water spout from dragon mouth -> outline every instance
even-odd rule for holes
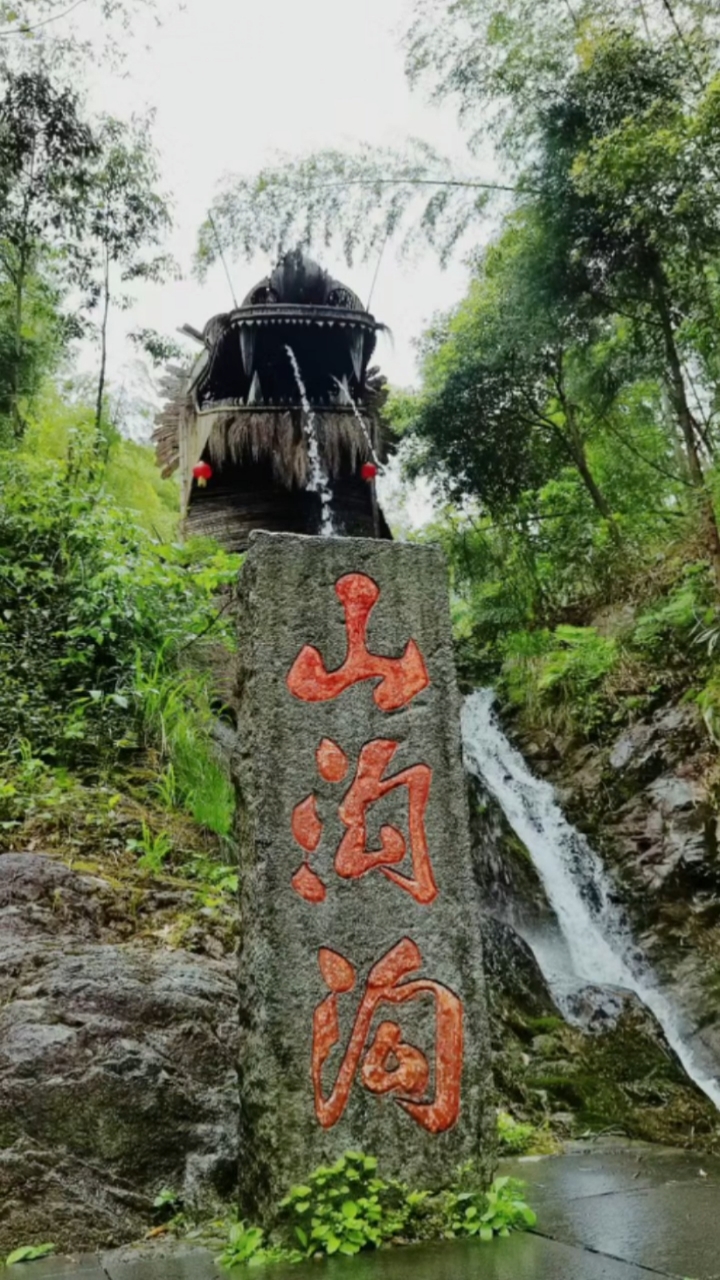
[[[309,464],[309,477],[308,488],[319,495],[321,503],[321,522],[320,531],[323,536],[330,537],[335,533],[332,511],[332,492],[328,476],[321,459],[317,430],[317,422],[310,405],[295,352],[289,344],[285,346],[297,385],[303,412],[303,427],[306,439]]]

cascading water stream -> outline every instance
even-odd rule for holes
[[[662,991],[647,961],[634,943],[628,927],[613,900],[610,885],[599,859],[583,836],[565,820],[549,783],[532,776],[521,754],[509,743],[493,712],[494,693],[489,688],[473,692],[463,703],[462,732],[466,769],[483,783],[500,805],[514,831],[526,847],[542,881],[549,902],[555,914],[572,965],[576,988],[584,983],[630,989],[654,1015],[689,1076],[720,1109],[720,1081],[703,1070],[684,1035],[680,1019],[668,996]],[[564,994],[544,959],[543,950],[528,939],[561,1008]]]
[[[320,453],[316,419],[311,408],[296,356],[291,346],[286,345],[286,349],[293,371],[300,397],[304,416],[304,426],[309,462],[309,481],[308,488],[319,495],[321,502],[321,527],[320,531],[323,536],[332,536],[335,532],[332,514],[332,493],[328,476],[323,465]]]
[[[369,430],[355,400],[350,392],[346,382],[341,382],[338,378],[334,378],[341,393],[347,400],[359,425],[369,451],[372,460],[379,472],[383,472],[384,468],[375,451]]]

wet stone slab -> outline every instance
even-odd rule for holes
[[[653,1153],[645,1149],[601,1155],[564,1156],[531,1163],[523,1161],[505,1162],[502,1170],[527,1179],[527,1199],[538,1211],[538,1233],[517,1234],[486,1246],[473,1242],[397,1248],[318,1263],[234,1271],[234,1280],[253,1274],[268,1280],[643,1280],[655,1275],[674,1280],[720,1280],[720,1214],[719,1161],[678,1152]],[[222,1275],[209,1253],[194,1251],[118,1251],[78,1262],[52,1259],[22,1268],[22,1280],[187,1280],[217,1280]]]
[[[720,1160],[711,1156],[641,1147],[607,1154],[589,1153],[530,1161],[520,1160],[503,1163],[503,1171],[526,1180],[526,1197],[538,1213],[538,1230],[554,1239],[616,1257],[659,1274],[703,1280],[720,1280]]]
[[[542,1230],[555,1239],[577,1244],[627,1260],[663,1275],[692,1276],[694,1280],[720,1280],[720,1191],[717,1185],[699,1185],[672,1183],[666,1186],[582,1198],[563,1205],[560,1201],[542,1210]]]
[[[528,1197],[536,1210],[541,1211],[557,1202],[568,1203],[596,1196],[630,1194],[643,1190],[677,1184],[715,1187],[720,1206],[720,1158],[655,1147],[638,1142],[624,1149],[604,1152],[591,1150],[561,1157],[529,1157],[503,1161],[501,1170],[526,1182]]]
[[[209,1254],[195,1250],[188,1254],[154,1259],[118,1259],[111,1255],[81,1270],[73,1262],[66,1265],[55,1262],[29,1264],[23,1270],[24,1280],[117,1280],[223,1280],[242,1280],[250,1276],[263,1280],[648,1280],[648,1271],[588,1253],[565,1244],[530,1235],[516,1235],[488,1246],[475,1242],[399,1248],[361,1255],[353,1259],[338,1259],[287,1267],[238,1268],[231,1272],[218,1270]]]
[[[493,1131],[478,901],[471,860],[445,565],[438,548],[361,540],[254,534],[241,577],[239,750],[235,770],[241,794],[240,1106],[241,1191],[246,1215],[259,1216],[308,1171],[356,1148],[379,1156],[383,1172],[420,1187],[446,1182],[463,1161],[477,1161],[487,1174],[493,1163]]]

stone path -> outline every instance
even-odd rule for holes
[[[652,1275],[679,1280],[720,1280],[720,1160],[639,1146],[621,1151],[579,1152],[556,1158],[506,1162],[504,1171],[523,1178],[528,1183],[527,1198],[539,1214],[537,1231],[485,1246],[472,1242],[391,1250],[323,1264],[235,1272],[236,1277],[264,1276],[268,1280],[430,1280],[651,1280]],[[199,1250],[143,1256],[142,1251],[122,1250],[77,1261],[58,1259],[22,1267],[16,1280],[185,1280],[215,1280],[221,1274],[208,1253]]]

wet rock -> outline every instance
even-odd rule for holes
[[[236,1175],[236,1081],[234,1067],[237,1034],[233,961],[101,941],[107,886],[98,878],[81,876],[42,854],[8,854],[0,862],[0,1251],[31,1239],[48,1238],[65,1249],[113,1244],[130,1239],[147,1226],[152,1198],[164,1185],[174,1188],[189,1201],[208,1202],[231,1193]]]
[[[690,1082],[655,1018],[632,993],[623,989],[588,985],[563,1000],[564,1015],[555,1003],[530,948],[508,923],[487,915],[483,917],[484,950],[496,1086],[502,1106],[517,1119],[537,1125],[541,1139],[549,1134],[561,1139],[612,1128],[634,1138],[683,1146],[691,1142],[713,1150],[720,1140],[716,1110],[703,1093]]]
[[[482,930],[485,941],[484,965],[491,1006],[498,1010],[505,1003],[520,1014],[533,1018],[548,1016],[560,1018],[559,1011],[549,992],[546,982],[530,947],[509,924],[486,912],[482,918]]]
[[[685,705],[666,708],[658,712],[648,721],[640,721],[630,727],[619,736],[609,753],[609,767],[617,773],[622,772],[628,782],[632,781],[634,786],[647,784],[662,772],[685,758],[690,751],[697,747],[703,736],[701,716],[695,706]]]
[[[468,777],[470,821],[474,877],[478,886],[483,909],[501,919],[506,917],[511,924],[527,923],[537,925],[553,919],[541,880],[524,845],[514,834],[498,803],[474,777]]]
[[[717,751],[709,739],[697,707],[689,702],[658,709],[624,730],[609,745],[571,749],[559,763],[555,753],[548,754],[546,775],[554,783],[567,817],[583,831],[600,854],[644,952],[663,979],[671,999],[687,1018],[688,1038],[708,1074],[720,1075],[720,857],[718,846]],[[594,1014],[585,1007],[581,1018],[591,1027],[604,1019],[605,995]],[[525,725],[524,735],[544,742],[544,731],[532,734]]]
[[[570,1018],[585,1030],[593,1034],[613,1029],[628,1009],[638,1009],[643,1008],[634,994],[620,988],[589,985],[569,995],[565,1003],[566,1010]]]

